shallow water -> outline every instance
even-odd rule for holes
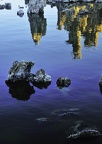
[[[25,143],[34,144],[32,143],[40,144],[44,143],[48,144],[53,143],[58,143],[62,144],[67,143],[102,143],[101,137],[94,140],[78,141],[70,141],[66,139],[67,136],[75,132],[73,127],[81,121],[90,128],[94,128],[99,130],[102,134],[102,97],[99,86],[99,82],[102,71],[101,63],[102,57],[102,48],[101,50],[102,42],[102,30],[102,26],[101,9],[100,13],[96,14],[97,12],[91,15],[76,19],[75,17],[68,17],[63,14],[62,17],[56,7],[51,8],[48,4],[44,9],[44,16],[37,19],[42,21],[39,25],[43,25],[43,30],[40,28],[42,35],[38,42],[34,42],[34,34],[36,34],[36,27],[38,26],[36,17],[28,17],[27,12],[27,6],[23,0],[16,0],[16,2],[12,0],[8,1],[12,3],[12,10],[0,10],[0,20],[1,18],[0,27],[0,63],[1,67],[0,72],[0,143],[7,144],[18,144]],[[32,69],[33,74],[34,73],[41,68],[45,70],[52,77],[52,81],[50,86],[46,89],[39,89],[36,87],[34,87],[35,93],[31,95],[27,100],[19,100],[19,92],[15,99],[15,94],[13,95],[9,93],[10,91],[5,82],[7,78],[8,72],[12,64],[15,60],[20,61],[24,60],[27,61],[33,61],[36,63]],[[68,76],[71,80],[71,84],[68,88],[60,89],[57,88],[56,81],[60,76]],[[17,12],[19,9],[17,5],[24,6],[24,16],[22,17],[17,16]],[[87,25],[84,30],[83,24]],[[5,3],[5,1],[1,1],[1,3]],[[12,92],[16,93],[16,90]],[[23,91],[22,88],[19,90]]]

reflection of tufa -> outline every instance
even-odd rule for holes
[[[46,27],[47,23],[46,22],[46,18],[44,18],[44,15],[34,14],[28,14],[29,21],[30,25],[30,28],[32,36],[33,39],[35,44],[38,45],[40,43],[41,37],[45,35],[46,33]]]
[[[28,13],[33,13],[38,14],[39,13],[43,13],[44,10],[43,10],[46,5],[46,0],[29,0],[28,9]]]
[[[73,134],[67,137],[70,139],[75,139],[82,138],[95,137],[101,136],[101,133],[97,130],[93,130],[89,129],[87,130],[83,130],[79,132],[75,133],[77,134]]]

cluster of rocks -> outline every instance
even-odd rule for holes
[[[4,4],[0,4],[0,10],[7,9],[7,10],[11,10],[11,3],[6,3]]]
[[[34,62],[30,61],[29,62],[23,61],[20,62],[16,61],[15,61],[10,69],[8,73],[8,78],[5,82],[9,88],[9,93],[13,95],[13,97],[16,97],[20,91],[20,95],[22,95],[18,98],[22,98],[25,96],[21,96],[26,92],[26,96],[28,94],[27,98],[28,97],[30,97],[30,93],[31,94],[35,92],[34,88],[30,85],[30,83],[37,87],[38,88],[43,89],[41,88],[46,88],[50,85],[52,80],[51,81],[51,76],[46,73],[45,70],[41,69],[36,72],[35,74],[31,73],[31,69],[34,65]],[[56,83],[59,88],[59,86],[62,87],[68,87],[70,85],[71,81],[67,78],[60,77],[57,81]]]

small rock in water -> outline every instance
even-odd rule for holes
[[[5,3],[5,9],[10,10],[11,10],[11,3]]]
[[[19,10],[18,12],[17,10],[17,15],[21,17],[23,17],[24,13],[24,11],[23,10]]]
[[[32,82],[34,86],[35,86],[42,89],[43,87],[46,88],[51,84],[51,76],[46,73],[45,72],[43,69],[41,69],[37,71],[34,77],[34,81]]]
[[[60,87],[67,87],[71,84],[71,80],[69,78],[65,77],[59,77],[56,82],[57,86]]]
[[[83,130],[79,132],[75,133],[77,134],[72,134],[69,136],[67,137],[70,139],[74,139],[85,138],[96,137],[101,136],[101,134],[98,130],[90,129],[86,129],[88,130]]]
[[[37,118],[36,120],[40,122],[47,122],[47,118],[43,117],[41,118]]]
[[[1,5],[0,3],[0,10],[3,10],[5,7],[5,5]]]

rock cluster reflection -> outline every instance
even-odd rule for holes
[[[33,39],[35,44],[38,45],[40,43],[41,37],[45,35],[46,33],[46,29],[47,25],[46,18],[44,18],[44,15],[40,14],[42,15],[36,14],[28,14],[28,15],[30,26],[32,36],[32,40]]]

